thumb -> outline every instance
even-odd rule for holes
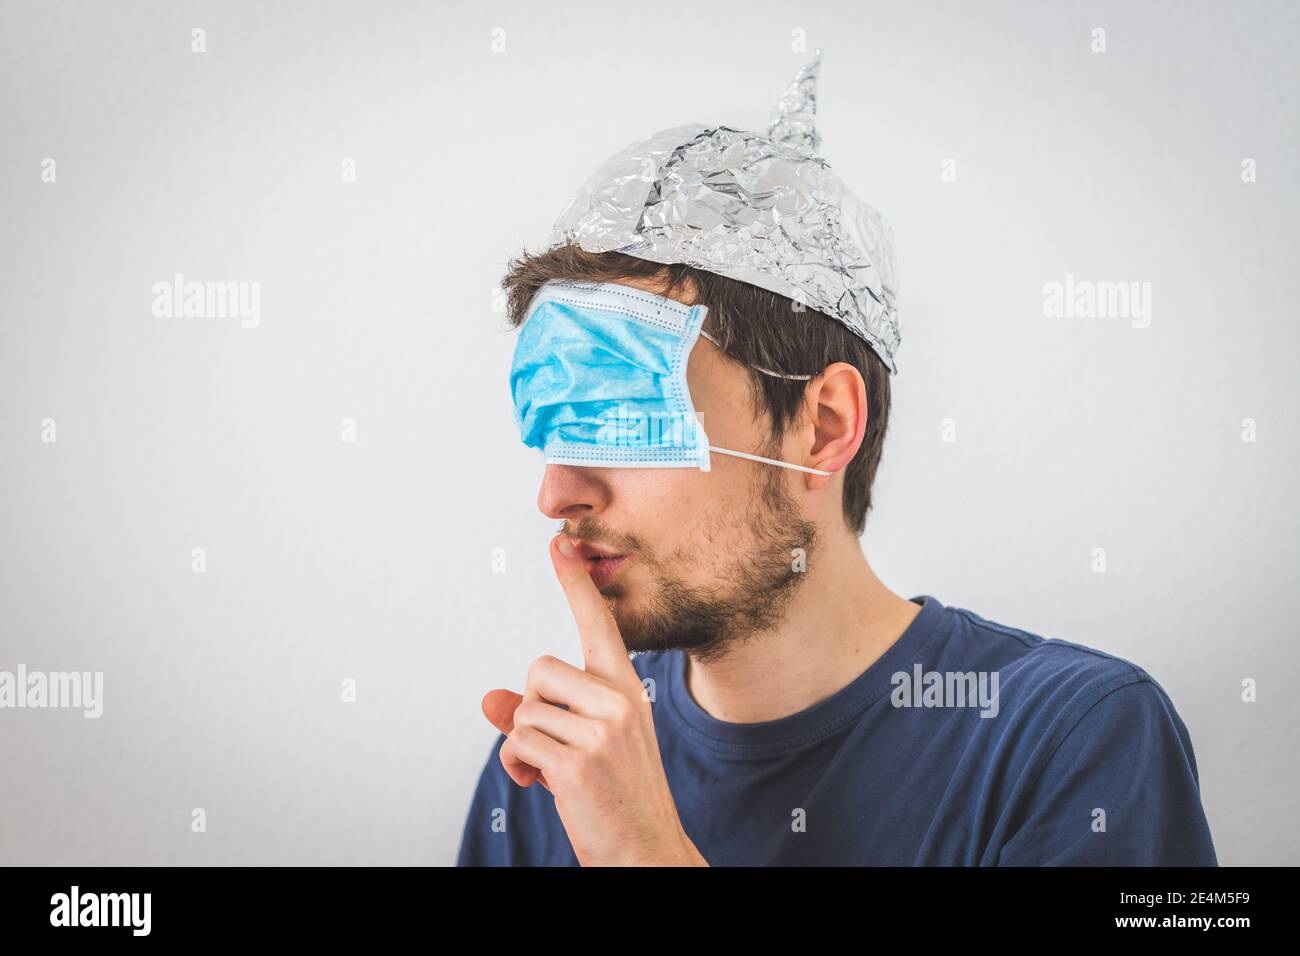
[[[523,699],[522,695],[509,690],[501,689],[495,689],[487,693],[482,699],[481,706],[484,715],[501,733],[508,734],[513,731],[514,724],[513,717],[514,712]]]
[[[495,689],[487,693],[482,699],[481,708],[486,718],[503,734],[510,734],[514,728],[513,714],[523,699],[522,695],[505,689]],[[540,770],[527,764],[520,764],[517,769],[516,783],[525,787],[530,785],[535,780],[550,792],[550,787]]]

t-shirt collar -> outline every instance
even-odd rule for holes
[[[775,720],[752,723],[736,723],[719,720],[705,712],[692,698],[685,683],[686,659],[684,651],[672,651],[669,666],[667,704],[674,718],[690,739],[713,750],[741,757],[760,757],[801,749],[829,736],[855,720],[867,709],[886,697],[892,687],[892,675],[901,670],[910,672],[914,664],[924,664],[936,643],[946,631],[950,616],[941,602],[927,594],[910,600],[921,605],[921,611],[885,653],[850,683],[829,697],[799,712]]]

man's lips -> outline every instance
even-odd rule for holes
[[[629,560],[629,556],[583,541],[574,540],[573,544],[586,569],[598,588],[604,587]]]
[[[585,560],[590,560],[614,558],[624,556],[617,552],[586,541],[571,539],[578,554]]]

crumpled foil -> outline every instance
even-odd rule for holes
[[[682,263],[773,291],[840,321],[869,344],[893,373],[900,338],[897,314],[898,281],[891,226],[875,208],[859,200],[817,154],[821,144],[814,117],[822,50],[817,49],[772,109],[766,135],[720,126],[689,124],[667,129],[621,150],[591,176],[557,219],[550,238],[553,246],[570,240],[590,252],[616,251],[664,264]]]

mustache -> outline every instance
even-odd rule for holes
[[[588,516],[571,525],[567,519],[561,523],[560,532],[577,541],[584,541],[596,545],[602,545],[620,554],[630,554],[644,550],[643,545],[635,535],[615,533],[607,529],[595,518]]]

